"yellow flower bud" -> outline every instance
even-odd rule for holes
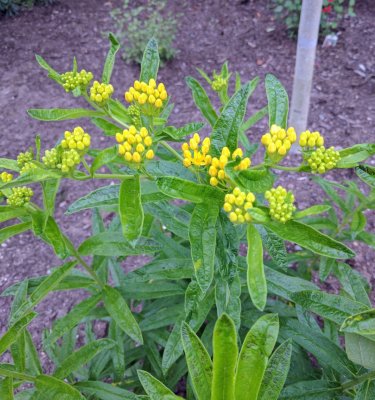
[[[225,202],[223,208],[226,212],[230,212],[232,209],[232,205],[230,203],[226,202],[226,204]]]
[[[184,158],[183,163],[183,165],[187,168],[191,166],[191,160],[187,158]]]
[[[125,95],[125,100],[129,103],[131,103],[133,100],[133,94],[129,93],[131,92],[126,92]]]
[[[141,153],[145,150],[144,146],[140,143],[138,145],[137,143],[136,150],[137,152]]]
[[[148,136],[144,138],[144,142],[147,147],[150,147],[152,144],[152,138],[149,136]]]
[[[133,155],[133,161],[137,163],[140,163],[141,161],[141,156],[138,152],[134,152]]]
[[[148,160],[152,160],[150,159],[154,158],[154,151],[151,149],[147,151],[146,153],[146,157]]]
[[[155,102],[155,107],[160,108],[161,108],[163,104],[162,105],[162,101],[161,99],[157,99]]]
[[[156,100],[155,97],[151,94],[148,99],[148,101],[150,104],[154,104]]]
[[[218,181],[216,177],[211,177],[210,179],[210,183],[212,186],[216,186],[218,185]]]
[[[278,154],[283,156],[285,155],[287,151],[285,147],[286,146],[281,145],[283,146],[280,146],[278,150]]]
[[[124,141],[124,138],[122,134],[120,133],[116,133],[116,140],[119,144],[120,143]]]
[[[147,92],[147,88],[148,88],[147,84],[145,82],[141,82],[140,86],[140,90],[145,93]]]
[[[276,147],[275,142],[274,144],[273,142],[269,144],[267,148],[268,153],[272,154],[276,152]]]
[[[224,180],[226,176],[225,173],[225,171],[224,170],[220,170],[219,172],[218,170],[218,175],[217,175],[220,180]]]
[[[156,86],[156,82],[152,77],[149,81],[149,86],[153,88],[157,87]]]
[[[167,93],[164,89],[163,91],[161,91],[160,95],[160,99],[162,100],[166,100],[167,98]]]
[[[131,152],[126,152],[125,155],[125,160],[129,162],[131,162],[133,159]]]

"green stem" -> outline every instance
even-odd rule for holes
[[[91,175],[91,171],[89,166],[86,161],[84,157],[82,158],[82,162],[85,168],[90,175]]]
[[[103,287],[105,286],[96,273],[82,258],[78,252],[73,245],[71,246],[75,249],[73,251],[73,255],[82,266],[97,283],[101,288],[105,288]]]
[[[375,379],[375,371],[371,371],[367,373],[360,376],[341,385],[341,389],[343,390],[347,390],[360,384],[370,379]]]
[[[175,157],[181,161],[183,161],[183,157],[172,147],[166,142],[164,141],[160,141],[160,144],[166,149],[172,153]]]
[[[73,179],[77,180],[84,181],[91,179],[114,179],[123,180],[132,179],[133,175],[112,174],[95,174],[95,173],[91,176],[86,175],[82,177],[77,177]]]

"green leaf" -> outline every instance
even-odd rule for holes
[[[263,244],[267,251],[278,267],[284,270],[288,270],[287,253],[284,241],[277,235],[267,229],[261,225],[257,225],[257,229],[261,236]]]
[[[194,101],[195,104],[212,127],[214,126],[218,118],[218,117],[206,92],[202,87],[198,81],[191,77],[187,77],[186,80],[187,85],[191,89]]]
[[[320,214],[325,212],[331,209],[331,206],[329,205],[315,205],[313,206],[308,208],[300,211],[297,211],[293,216],[294,219],[299,219],[312,215]]]
[[[264,117],[268,114],[268,106],[265,106],[260,110],[255,113],[241,125],[240,130],[243,132],[247,131],[249,129]]]
[[[84,300],[73,307],[68,314],[54,322],[51,332],[47,335],[46,342],[48,345],[52,345],[57,340],[65,334],[70,331],[79,323],[83,320],[96,305],[101,299],[101,294],[97,294]]]
[[[31,229],[32,226],[30,222],[25,222],[18,224],[9,226],[2,229],[0,229],[0,244],[7,240],[8,239],[14,236],[22,233],[30,229]]]
[[[274,221],[268,221],[265,226],[278,235],[283,239],[297,244],[318,254],[331,258],[338,258],[345,259],[354,257],[355,253],[350,249],[341,243],[307,225],[296,221],[290,220],[284,224]]]
[[[238,133],[246,112],[248,100],[255,81],[252,81],[245,85],[236,93],[232,97],[225,106],[214,126],[210,137],[211,139],[211,155],[219,157],[221,153],[221,149],[226,146],[227,146],[232,153],[238,147]]]
[[[124,180],[121,184],[120,188],[119,205],[119,212],[122,226],[122,230],[124,238],[130,241],[138,240],[142,232],[144,219],[144,214],[141,199],[140,178],[138,174],[131,179]]]
[[[47,214],[53,216],[54,213],[56,196],[59,188],[60,183],[60,179],[51,179],[42,182],[43,200],[43,201]]]
[[[81,118],[85,118],[100,117],[105,115],[104,112],[87,109],[74,108],[76,109],[29,109],[28,113],[32,118],[43,121],[59,121],[75,119]]]
[[[52,246],[56,254],[62,259],[67,257],[70,253],[71,247],[72,245],[66,237],[64,236],[56,222],[50,215],[47,219],[46,224],[44,228],[44,231],[41,236],[43,240],[44,240]]]
[[[345,347],[348,358],[353,362],[363,367],[371,370],[375,370],[375,356],[374,358],[375,350],[375,341],[369,339],[360,335],[353,333],[349,333],[345,332]]]
[[[367,306],[343,296],[335,295],[316,290],[308,290],[292,294],[291,300],[300,305],[304,308],[338,324],[342,324],[346,318],[353,314],[356,314],[368,310]]]
[[[1,380],[0,381],[0,398],[3,400],[12,400],[14,399],[13,392],[13,379],[9,377]]]
[[[83,396],[73,387],[63,381],[51,376],[43,375],[39,375],[35,380],[35,386],[38,391],[38,400],[49,400],[53,399],[66,400],[85,400]]]
[[[41,56],[36,54],[35,56],[36,60],[41,67],[47,71],[48,71],[48,76],[55,81],[61,84],[62,83],[61,76],[58,72],[51,67]]]
[[[116,133],[120,132],[124,129],[102,118],[92,118],[91,121],[93,124],[103,131],[104,135],[109,136],[114,136],[117,134]]]
[[[340,346],[333,342],[324,334],[312,329],[308,326],[294,319],[288,319],[286,323],[281,328],[282,336],[291,339],[307,351],[313,354],[318,360],[318,362],[330,367],[339,373],[350,378],[356,373],[356,368],[352,362],[347,357],[345,353]]]
[[[233,321],[225,313],[220,316],[215,325],[213,337],[213,368],[212,391],[211,400],[235,400],[235,373],[238,351],[236,330]]]
[[[356,313],[350,313],[353,315],[348,316],[342,323],[340,330],[344,332],[351,333],[355,333],[366,337],[371,340],[375,340],[375,308],[370,310],[363,311],[359,311]]]
[[[189,123],[180,128],[176,128],[172,126],[169,126],[165,127],[161,133],[157,135],[158,140],[179,141],[180,141],[186,136],[199,131],[199,130],[203,128],[204,124],[205,123],[198,123],[192,122],[194,123]]]
[[[265,80],[265,84],[268,103],[269,124],[270,128],[273,124],[275,124],[285,129],[287,128],[288,113],[289,109],[289,104],[288,95],[285,89],[280,82],[275,76],[271,74],[267,74]]]
[[[142,60],[141,64],[141,68],[140,81],[146,82],[148,84],[149,80],[152,78],[156,80],[158,72],[160,60],[159,57],[158,44],[156,38],[151,38],[148,43],[144,51]]]
[[[30,312],[14,323],[5,333],[0,339],[0,356],[15,342],[26,326],[30,324],[31,321],[38,315],[34,312]]]
[[[151,254],[158,252],[161,247],[158,243],[150,239],[140,237],[135,246],[133,246],[116,232],[107,231],[90,237],[79,246],[78,251],[83,255],[99,255],[111,257],[132,255]]]
[[[369,165],[361,165],[357,167],[356,166],[355,170],[358,177],[363,181],[373,188],[375,187],[375,167],[373,167]]]
[[[218,217],[219,209],[218,205],[214,203],[198,203],[195,207],[193,212],[189,229],[189,236],[191,247],[191,252],[196,278],[199,285],[203,292],[207,291],[211,284],[214,274],[214,269],[216,242],[216,222]]]
[[[247,256],[247,284],[250,296],[253,303],[258,309],[262,311],[266,305],[267,297],[267,285],[264,271],[263,260],[263,248],[261,236],[253,224],[248,224],[247,231],[247,241],[248,245]]]
[[[357,144],[357,145],[344,149],[339,152],[341,157],[337,164],[336,168],[351,168],[357,166],[359,162],[363,161],[375,154],[375,144]]]
[[[290,340],[287,340],[280,345],[274,352],[269,360],[260,389],[257,399],[260,400],[277,400],[281,392],[287,378],[290,366],[292,351],[292,344]]]
[[[218,189],[211,186],[199,184],[193,182],[178,178],[172,177],[166,177],[157,179],[157,184],[161,192],[171,197],[177,198],[195,203],[201,203],[207,201],[218,202],[223,200],[224,196],[223,192]]]
[[[254,170],[249,169],[240,171],[235,171],[234,167],[237,161],[226,164],[225,171],[231,180],[238,186],[243,190],[248,191],[255,193],[263,193],[268,190],[273,186],[275,180],[275,176],[267,169],[265,168]]]
[[[268,357],[270,356],[277,340],[279,329],[279,322],[277,314],[266,314],[257,320],[245,337],[238,359],[235,381],[235,400],[248,400],[257,399],[268,361]]]
[[[90,169],[92,174],[98,170],[98,169],[104,165],[106,165],[116,160],[118,153],[117,146],[113,146],[102,150],[99,153],[94,159]]]
[[[17,161],[15,160],[3,158],[0,158],[0,168],[2,169],[6,169],[19,172],[19,167]]]
[[[109,33],[109,37],[108,37],[111,45],[106,58],[103,70],[102,77],[102,82],[106,84],[109,84],[113,69],[115,61],[116,54],[120,48],[120,44],[116,38],[112,33]]]
[[[111,349],[116,343],[112,340],[108,339],[101,339],[91,342],[84,346],[83,346],[63,360],[61,364],[57,367],[53,374],[55,378],[62,379],[68,377],[70,374],[78,369],[82,366],[86,364],[102,351]]]
[[[103,298],[105,307],[111,316],[116,322],[121,329],[134,340],[138,342],[143,343],[142,333],[137,322],[122,295],[115,289],[109,286],[105,286],[103,290]]]
[[[281,395],[280,400],[329,400],[334,398],[337,399],[337,397],[335,396],[340,388],[333,383],[325,380],[320,379],[320,380],[298,382],[288,386],[283,390]]]
[[[8,220],[21,217],[27,215],[28,213],[27,209],[23,207],[4,206],[0,206],[0,223]]]
[[[102,400],[137,400],[138,396],[131,392],[121,388],[112,384],[96,381],[85,381],[81,382],[77,382],[74,386],[79,389],[83,393],[88,395],[92,395]]]
[[[15,179],[9,182],[0,185],[0,189],[8,188],[25,185],[32,183],[38,182],[42,182],[48,180],[53,179],[53,180],[61,178],[61,173],[51,170],[44,169],[37,167],[26,172]]]
[[[192,381],[194,392],[198,400],[211,399],[212,369],[212,361],[206,349],[200,340],[188,324],[183,323],[181,331],[182,342],[189,371],[189,376]]]
[[[375,381],[373,380],[369,380],[361,384],[358,390],[356,396],[353,400],[371,400],[375,398]]]
[[[162,383],[147,372],[142,370],[137,370],[138,377],[144,389],[148,395],[151,400],[164,400],[182,399],[178,396],[177,396]]]
[[[340,282],[344,290],[355,300],[371,308],[371,302],[369,299],[366,289],[364,285],[364,279],[358,272],[353,269],[348,265],[343,263],[339,263],[334,266],[334,273]]]

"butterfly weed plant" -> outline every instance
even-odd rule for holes
[[[246,119],[248,101],[260,80],[243,81],[236,73],[234,92],[228,88],[231,75],[226,62],[212,78],[202,70],[198,71],[222,103],[220,110],[214,107],[207,92],[195,77],[185,78],[204,122],[192,122],[178,128],[168,124],[174,94],[158,78],[159,54],[156,40],[150,39],[143,56],[140,75],[129,88],[119,88],[110,79],[119,45],[113,34],[101,77],[79,68],[75,58],[72,71],[57,72],[39,55],[36,60],[63,92],[87,100],[87,107],[67,109],[29,109],[29,116],[44,121],[66,121],[65,129],[54,148],[43,148],[43,137],[37,137],[34,149],[22,149],[16,160],[0,158],[1,195],[0,222],[9,221],[0,231],[0,242],[29,230],[51,247],[62,262],[46,276],[28,278],[5,289],[1,296],[13,297],[7,330],[0,339],[0,355],[9,351],[11,363],[0,363],[0,399],[177,399],[182,397],[201,400],[346,399],[373,399],[375,395],[375,314],[368,296],[369,284],[346,262],[356,256],[351,248],[353,239],[374,246],[374,235],[366,230],[366,210],[374,208],[374,168],[363,163],[375,153],[374,144],[358,144],[338,151],[321,133],[314,131],[298,132],[288,125],[288,94],[274,75],[265,76],[265,106]],[[93,233],[76,248],[54,217],[55,198],[62,180],[99,181],[104,185],[69,204],[66,215],[92,210]],[[88,295],[43,333],[42,346],[54,367],[50,373],[44,370],[28,326],[37,317],[36,306],[52,292],[83,290]],[[311,178],[311,186],[320,185],[330,198],[305,209],[297,208],[298,188],[293,193],[276,181],[281,172],[287,180],[303,175]],[[340,282],[340,294],[324,293],[309,277],[315,268],[323,280],[333,274]],[[341,168],[354,170],[362,184],[352,180],[338,183],[324,179],[326,172]],[[92,124],[112,139],[112,146],[102,149],[92,147]],[[268,114],[269,128],[262,136],[248,139],[247,130]],[[121,264],[132,255],[148,255],[143,266],[126,272]],[[43,206],[36,205],[32,188],[39,184],[43,195]],[[292,156],[293,167],[283,163],[292,146],[299,146],[300,153]],[[105,335],[97,336],[94,321],[103,321],[107,327]],[[258,148],[264,156],[259,164],[251,161]],[[198,132],[205,126],[210,133],[205,137]],[[297,245],[287,252],[286,241]],[[80,126],[73,120],[84,119]]]

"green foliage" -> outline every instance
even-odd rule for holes
[[[289,97],[280,81],[273,75],[266,75],[264,100],[267,104],[247,118],[248,102],[260,80],[255,78],[243,84],[238,74],[233,92],[227,62],[211,79],[203,70],[198,71],[214,92],[206,92],[205,86],[192,77],[186,78],[195,103],[212,134],[204,139],[196,132],[204,126],[204,122],[192,122],[178,128],[167,123],[173,107],[164,84],[157,81],[159,62],[158,43],[151,38],[143,55],[139,81],[135,80],[127,107],[114,98],[99,104],[90,99],[88,84],[65,93],[87,101],[87,108],[30,110],[31,117],[45,121],[65,121],[70,130],[53,150],[59,155],[65,148],[76,151],[77,161],[65,172],[55,163],[41,163],[41,139],[37,138],[35,151],[24,152],[18,161],[0,158],[0,184],[2,201],[11,199],[16,188],[41,185],[44,206],[35,204],[31,198],[21,204],[0,203],[0,222],[7,222],[0,230],[0,242],[29,230],[48,244],[63,261],[46,276],[28,278],[7,288],[1,295],[13,298],[7,329],[0,339],[0,356],[9,351],[11,363],[0,363],[0,397],[7,399],[86,399],[95,400],[132,399],[183,399],[174,393],[186,383],[186,398],[202,400],[353,399],[372,399],[374,391],[375,316],[368,294],[370,287],[366,280],[345,261],[356,256],[351,248],[354,240],[375,247],[375,234],[366,231],[367,212],[375,206],[374,168],[364,162],[375,153],[374,144],[360,144],[341,150],[336,168],[353,168],[359,179],[337,183],[315,175],[307,160],[315,144],[300,142],[302,157],[292,159],[296,166],[283,166],[284,154],[264,154],[261,163],[252,166],[250,158],[258,149],[258,138],[250,142],[246,132],[268,113],[270,126],[266,138],[270,137],[276,149],[277,141],[297,141],[295,131],[287,126]],[[66,213],[92,212],[92,234],[76,247],[63,232],[54,216],[56,196],[63,179],[84,183],[90,180],[105,181],[102,186],[76,200],[66,208]],[[35,317],[38,304],[55,291],[70,291],[81,289],[87,296],[43,333],[42,349],[55,369],[50,376],[44,374],[28,327]],[[275,171],[287,170],[294,176],[312,174],[310,186],[322,188],[321,203],[295,212],[294,198],[300,196],[278,188],[284,195],[277,199],[271,196],[277,177]],[[71,119],[86,118],[113,140],[113,146],[103,149],[91,149],[88,134],[81,128],[70,129]],[[108,54],[104,63],[102,81],[109,86],[119,45],[117,39],[111,34]],[[336,277],[340,285],[338,294],[326,293],[310,281],[315,270],[323,282],[330,275]],[[38,55],[37,61],[54,83],[65,89],[60,74]],[[124,271],[123,262],[131,262],[130,256],[139,256],[142,265],[138,269]],[[107,327],[104,337],[94,330],[99,320]],[[147,101],[138,102],[134,95],[137,90],[147,95]],[[215,108],[210,94],[220,97],[221,107]],[[146,140],[153,154],[143,157]],[[163,94],[158,108],[151,96]],[[182,153],[171,145],[182,143]],[[22,171],[24,161],[33,166]]]
[[[162,63],[167,62],[174,58],[177,53],[174,43],[178,24],[178,15],[168,10],[167,0],[150,0],[141,5],[134,5],[131,0],[124,0],[122,6],[111,11],[111,16],[115,25],[115,32],[123,46],[123,51],[122,55],[126,62],[134,62],[141,64],[143,53],[149,40],[153,37],[157,40],[159,47],[159,52]]]
[[[320,24],[320,31],[322,35],[327,35],[337,30],[340,20],[347,15],[351,17],[356,16],[354,11],[356,0],[323,0],[323,6]],[[302,0],[272,0],[272,9],[276,18],[284,23],[290,35],[295,36],[298,30],[300,16],[302,5]]]

